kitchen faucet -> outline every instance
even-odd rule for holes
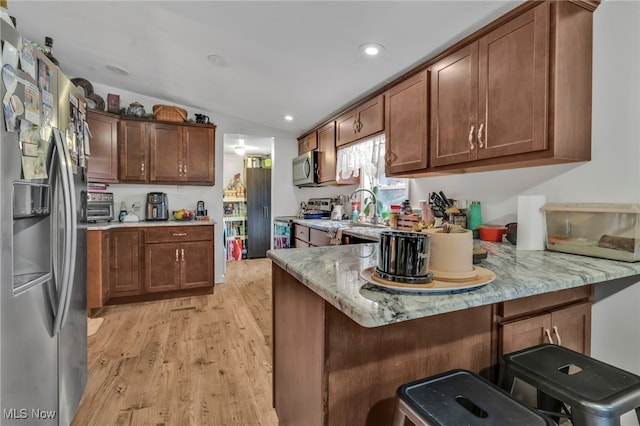
[[[375,193],[368,189],[364,188],[360,188],[352,192],[351,196],[350,194],[350,199],[355,200],[356,198],[356,194],[359,192],[367,192],[371,195],[372,199],[372,205],[373,209],[372,212],[373,214],[371,223],[376,224],[378,224],[378,220],[376,212],[377,197],[376,197]],[[363,205],[363,209],[364,211],[364,207]]]

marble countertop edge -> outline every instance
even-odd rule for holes
[[[640,274],[640,263],[631,263],[546,251],[517,251],[514,246],[506,243],[477,242],[489,252],[489,256],[478,265],[496,273],[496,279],[483,287],[469,291],[451,294],[394,294],[367,282],[359,276],[361,270],[375,264],[374,256],[366,256],[367,252],[372,253],[377,250],[377,244],[364,244],[348,246],[335,246],[300,249],[272,250],[267,255],[280,267],[336,308],[364,327],[373,327],[511,300],[570,288],[599,283]]]

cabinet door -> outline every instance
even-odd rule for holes
[[[384,95],[381,95],[361,105],[357,109],[357,119],[358,123],[357,128],[357,134],[356,138],[360,139],[382,132],[385,124],[384,119]]]
[[[214,275],[213,266],[213,241],[202,241],[198,242],[187,242],[180,244],[181,272],[180,287],[184,289],[189,288],[213,286],[213,279]]]
[[[298,149],[298,155],[301,155],[312,150],[317,149],[318,145],[317,134],[315,131],[305,136],[299,140]]]
[[[187,181],[191,183],[199,183],[209,185],[214,185],[215,159],[215,152],[214,133],[213,128],[184,126],[183,129],[183,174]]]
[[[427,154],[428,150],[427,131],[427,72],[424,71],[400,83],[386,92],[385,156],[386,174],[400,173],[427,169]]]
[[[90,140],[90,155],[88,163],[88,170],[87,174],[89,182],[112,183],[118,183],[118,154],[117,150],[118,132],[118,117],[107,115],[90,109],[87,113],[87,122],[90,128],[92,137]]]
[[[591,303],[580,304],[552,312],[551,317],[552,335],[555,343],[584,354],[590,355],[591,331]]]
[[[120,140],[119,138],[120,150],[119,166],[120,174],[120,181],[135,182],[146,182],[148,179],[148,134],[147,123],[139,121],[135,121],[121,120],[119,125],[120,131]]]
[[[335,122],[331,122],[318,130],[318,179],[319,183],[327,182],[336,180],[336,157],[335,134]]]
[[[546,130],[547,126],[548,84],[549,63],[548,56],[548,37],[549,5],[545,3],[514,19],[479,40],[479,90],[477,140],[477,159],[489,158],[543,150],[547,148]]]
[[[111,292],[111,297],[120,296],[141,294],[139,273],[140,275],[139,240],[140,242],[139,233],[137,230],[122,231],[110,231],[111,235],[110,245],[109,249],[110,253],[110,268],[109,272]]]
[[[434,166],[458,163],[475,159],[477,150],[476,144],[477,124],[478,77],[477,73],[478,65],[478,43],[472,43],[438,62],[430,68],[431,85],[430,90],[431,103],[430,140],[431,165]]]
[[[160,243],[156,244],[145,244],[145,288],[147,292],[158,292],[176,290],[180,289],[180,275],[181,255],[179,244],[171,243]]]
[[[551,315],[547,313],[507,323],[501,325],[502,329],[501,338],[501,347],[500,354],[506,354],[517,350],[544,343],[550,343],[546,333],[551,333]]]
[[[177,125],[158,123],[150,124],[150,137],[149,141],[150,163],[150,182],[177,182],[183,180],[182,159],[183,154],[182,145],[182,136],[181,127]]]
[[[110,262],[110,257],[111,233],[107,231],[101,232],[102,236],[101,249],[100,253],[101,255],[101,271],[102,275],[101,279],[102,287],[102,297],[101,306],[103,306],[108,300],[111,294],[110,279],[110,270],[109,266]]]
[[[352,142],[357,139],[357,128],[356,123],[357,117],[355,109],[349,111],[337,118],[335,123],[336,127],[336,147],[338,147]]]

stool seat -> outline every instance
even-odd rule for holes
[[[636,375],[561,346],[550,344],[543,344],[504,355],[504,373],[503,388],[510,389],[514,377],[532,385],[539,391],[570,406],[573,425],[619,425],[619,418],[622,414],[640,407],[640,376]]]
[[[469,371],[458,369],[402,385],[397,390],[399,403],[393,425],[403,425],[406,416],[417,425],[426,425],[453,426],[466,425],[470,426],[501,425],[509,426],[513,425],[546,426],[555,424],[551,419],[527,407],[516,400],[503,390],[476,374]]]

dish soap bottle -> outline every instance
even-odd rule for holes
[[[122,201],[118,218],[119,222],[122,222],[124,218],[127,214],[127,210],[126,205],[124,201]]]

